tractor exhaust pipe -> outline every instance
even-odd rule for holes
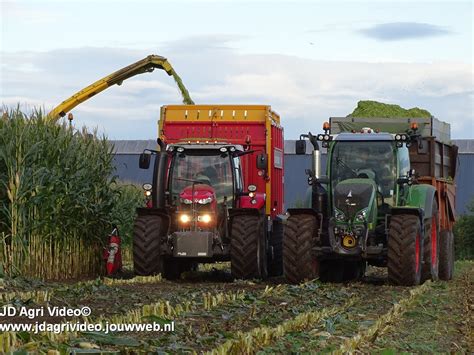
[[[318,179],[321,177],[321,159],[319,145],[317,140],[315,136],[313,136],[309,131],[308,135],[309,139],[312,144],[314,148],[312,152],[312,170],[315,178]]]
[[[167,169],[168,163],[167,165],[168,156],[166,152],[166,144],[158,137],[157,142],[160,148],[160,151],[155,158],[159,160],[155,163],[154,180],[154,185],[156,188],[156,193],[154,194],[153,205],[158,208],[165,208],[165,186]]]
[[[320,217],[321,226],[326,227],[329,218],[328,211],[328,195],[326,189],[324,188],[319,180],[321,177],[321,154],[318,142],[316,137],[309,132],[308,137],[314,148],[312,154],[312,167],[314,178],[315,179],[312,186],[312,208],[317,212]],[[320,234],[318,237],[321,238]]]

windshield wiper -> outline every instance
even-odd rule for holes
[[[356,178],[358,175],[358,174],[355,170],[350,167],[339,157],[336,158],[336,163],[346,169],[351,171],[351,172]]]

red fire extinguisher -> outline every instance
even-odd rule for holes
[[[108,237],[108,245],[104,250],[103,257],[106,263],[106,275],[110,276],[114,275],[122,270],[121,242],[121,239],[119,235],[118,229],[115,225],[114,228]]]

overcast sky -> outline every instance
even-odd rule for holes
[[[407,108],[417,106],[428,110],[435,116],[452,124],[452,138],[474,138],[473,91],[473,2],[389,1],[356,2],[324,1],[166,1],[14,1],[1,1],[1,35],[0,102],[7,106],[21,105],[26,109],[40,106],[49,110],[77,91],[104,76],[151,53],[166,56],[181,76],[196,103],[269,104],[282,116],[286,138],[294,139],[303,132],[320,130],[322,122],[330,116],[348,115],[359,101],[369,99],[398,104]],[[76,124],[96,127],[113,139],[148,139],[156,137],[156,123],[161,105],[180,102],[180,95],[172,79],[160,70],[125,81],[121,87],[115,86],[74,109]]]

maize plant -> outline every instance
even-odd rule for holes
[[[103,266],[101,255],[102,244],[117,214],[117,190],[111,177],[113,171],[112,156],[112,148],[105,139],[89,132],[85,129],[76,130],[69,126],[47,122],[39,110],[28,116],[17,110],[9,110],[0,120],[0,266],[8,276],[19,275],[49,279],[60,279],[99,274]]]

